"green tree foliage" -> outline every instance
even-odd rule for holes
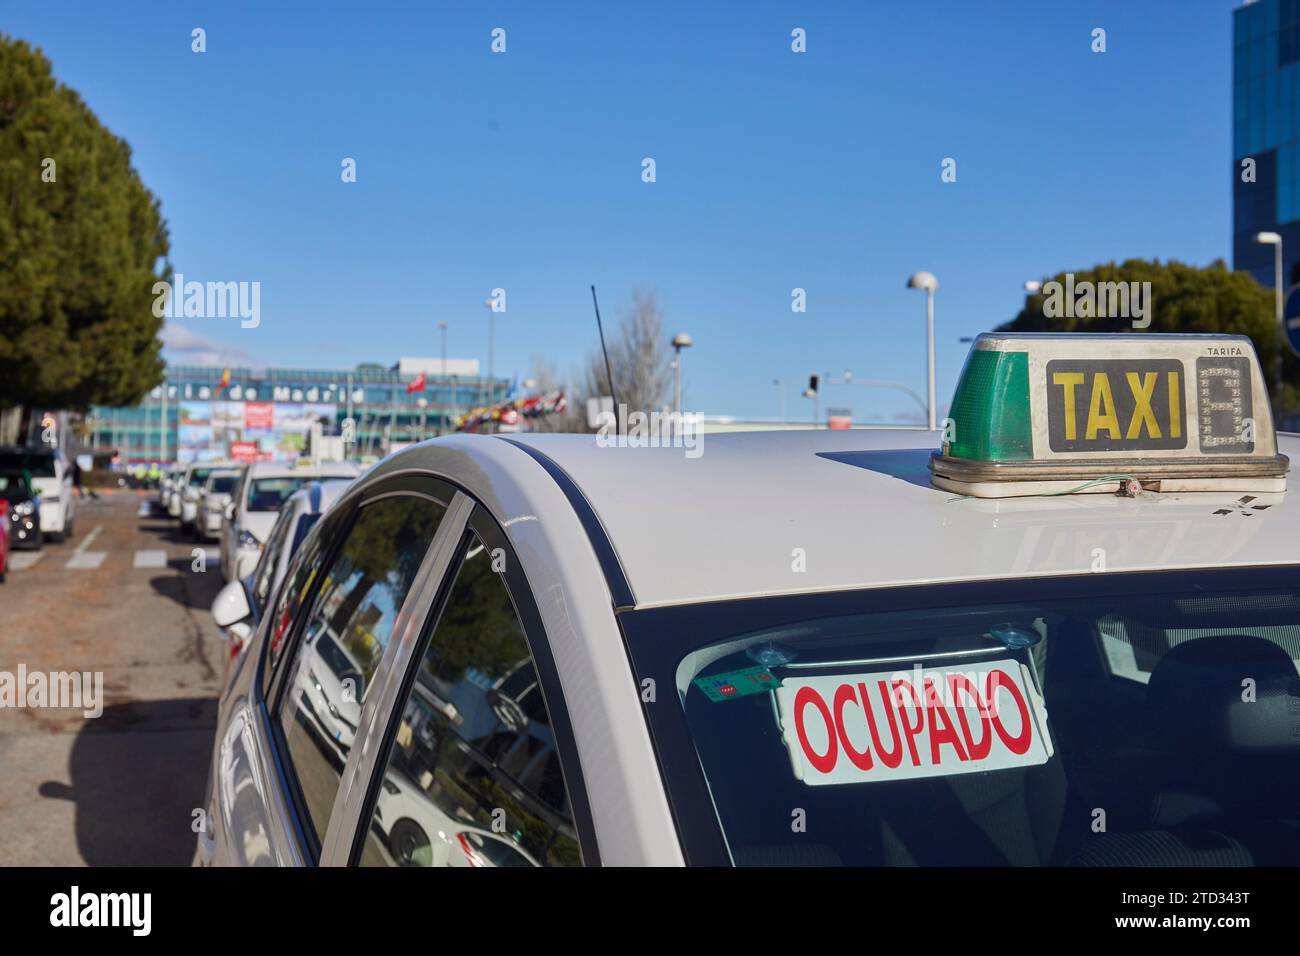
[[[1144,330],[1134,329],[1131,316],[1047,316],[1044,312],[1046,297],[1041,290],[1026,297],[1024,306],[1013,320],[999,327],[999,331],[1030,332],[1079,332],[1230,333],[1250,336],[1264,368],[1266,381],[1272,388],[1274,360],[1280,344],[1285,351],[1283,408],[1296,408],[1298,394],[1294,383],[1300,375],[1300,364],[1281,340],[1276,324],[1274,291],[1261,286],[1249,273],[1229,270],[1221,259],[1203,268],[1174,261],[1162,262],[1132,259],[1119,264],[1112,262],[1073,272],[1075,287],[1086,281],[1097,285],[1114,282],[1150,282],[1150,326]],[[1062,272],[1043,281],[1066,284],[1066,273]]]
[[[49,59],[26,43],[0,33],[0,342],[0,408],[18,405],[82,409],[91,404],[131,405],[161,381],[160,318],[153,316],[153,282],[170,278],[167,229],[158,202],[132,167],[130,146],[105,128],[76,92],[54,80]]]

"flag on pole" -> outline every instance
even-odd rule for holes
[[[426,383],[426,373],[420,372],[415,379],[406,385],[406,392],[409,393],[425,391]]]

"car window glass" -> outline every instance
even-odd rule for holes
[[[314,479],[310,477],[288,477],[264,478],[253,481],[249,496],[247,507],[248,511],[273,512],[278,511],[283,503],[296,491]]]
[[[417,668],[385,766],[359,860],[362,866],[532,866],[577,865],[582,862],[551,724],[524,632],[498,568],[504,552],[491,552],[473,535],[442,614]]]
[[[328,552],[330,543],[341,533],[349,517],[349,511],[337,509],[327,518],[318,534],[305,540],[290,564],[286,580],[278,595],[265,642],[266,664],[263,675],[263,693],[269,695],[271,684],[286,648],[290,628],[305,600],[311,592]]]
[[[254,575],[254,597],[258,607],[264,607],[270,596],[271,587],[290,526],[296,522],[298,516],[291,512],[279,517],[263,550]]]
[[[361,711],[373,677],[391,637],[393,626],[445,510],[441,504],[416,495],[383,498],[362,508],[314,598],[286,677],[280,717],[289,757],[295,771],[307,815],[319,840],[324,837],[341,774],[357,731]]]

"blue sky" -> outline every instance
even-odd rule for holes
[[[788,414],[808,412],[798,393],[810,371],[896,379],[925,392],[924,294],[903,287],[910,272],[927,268],[940,278],[936,303],[939,403],[945,404],[968,347],[958,341],[1011,318],[1021,306],[1023,280],[1130,256],[1205,263],[1230,256],[1231,8],[1229,0],[861,2],[225,3],[0,2],[0,29],[40,46],[111,130],[126,138],[171,227],[173,266],[191,279],[261,281],[262,324],[253,330],[219,318],[183,320],[190,338],[273,364],[339,367],[438,352],[437,321],[449,322],[449,355],[487,358],[487,293],[505,287],[508,311],[497,319],[496,372],[526,376],[535,355],[575,372],[596,340],[588,286],[595,282],[607,321],[618,318],[635,287],[658,293],[670,333],[690,331],[685,405],[695,411],[776,416],[781,405],[773,379],[784,379]],[[907,398],[887,391],[829,386],[822,403],[852,407],[857,420],[886,420],[909,411]],[[807,289],[807,313],[791,313],[791,288]],[[357,159],[357,183],[340,182],[342,158]],[[207,30],[207,53],[190,52],[192,28]],[[1107,53],[1090,52],[1092,28],[1107,30]],[[506,29],[507,53],[490,52],[492,28]],[[792,28],[807,30],[807,53],[790,51]],[[957,159],[957,182],[940,182],[943,158]],[[642,183],[641,160],[655,158],[658,182]]]

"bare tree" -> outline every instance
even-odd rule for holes
[[[586,418],[585,402],[580,401],[573,383],[573,375],[561,376],[552,360],[540,356],[533,356],[531,363],[531,374],[537,393],[544,395],[561,389],[565,394],[567,403],[566,411],[536,417],[530,421],[529,426],[531,431],[554,433],[582,432],[587,430],[585,422]]]
[[[671,381],[671,370],[667,339],[663,331],[663,315],[654,293],[645,293],[637,289],[633,292],[631,308],[624,313],[617,334],[607,337],[610,371],[617,400],[631,411],[650,412],[664,407]],[[607,396],[611,392],[603,355],[598,344],[590,354],[586,365],[585,396]]]

